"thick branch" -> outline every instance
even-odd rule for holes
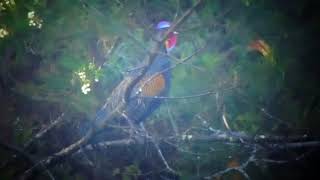
[[[299,136],[281,136],[263,135],[259,135],[251,136],[245,133],[241,132],[222,131],[218,130],[211,129],[211,135],[204,135],[196,133],[192,134],[191,132],[186,133],[182,138],[189,141],[203,141],[208,142],[213,141],[217,142],[236,143],[244,143],[248,145],[259,145],[266,148],[281,149],[291,148],[312,147],[320,147],[320,141],[312,138],[305,135]]]

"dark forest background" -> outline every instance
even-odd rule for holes
[[[320,109],[319,57],[320,5],[316,0],[204,0],[195,7],[196,0],[89,0],[0,0],[0,165],[0,179],[18,179],[27,174],[32,179],[218,179],[307,179],[312,176],[318,177],[316,169],[319,163]],[[176,22],[189,9],[193,13],[174,29],[178,33],[178,43],[172,54],[172,80],[168,97],[164,97],[162,104],[145,122],[146,131],[153,137],[147,141],[113,142],[120,139],[130,139],[126,133],[127,127],[115,123],[105,129],[108,134],[106,141],[111,143],[105,146],[96,145],[88,149],[86,145],[47,166],[44,160],[76,143],[83,135],[82,125],[90,123],[113,90],[129,72],[140,66],[154,40],[154,26],[161,20]]]

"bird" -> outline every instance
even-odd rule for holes
[[[124,117],[134,123],[138,124],[145,121],[161,104],[162,100],[155,97],[163,96],[167,96],[171,85],[171,81],[170,56],[168,55],[175,47],[177,43],[177,32],[171,32],[160,49],[160,51],[155,58],[152,64],[148,68],[146,72],[142,78],[135,85],[130,93],[130,96],[126,104],[125,110],[122,113]],[[134,72],[124,78],[113,90],[106,102],[98,112],[94,121],[96,126],[99,126],[105,122],[107,114],[111,111],[116,108],[120,101],[124,101],[124,94],[132,79],[136,78],[139,73]],[[160,21],[155,27],[157,33],[164,33],[167,29],[171,27],[171,22],[167,21]]]

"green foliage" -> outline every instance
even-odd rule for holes
[[[257,112],[250,112],[250,115],[248,111],[247,113],[243,113],[236,117],[233,129],[248,132],[254,134],[256,134],[258,130],[260,130],[261,123],[262,121],[261,114]]]
[[[141,174],[141,173],[138,166],[134,164],[126,167],[125,166],[124,172],[122,174],[122,180],[127,180],[138,179],[139,174]]]
[[[188,129],[225,129],[221,116],[224,112],[232,130],[254,134],[273,131],[278,132],[280,120],[295,126],[309,128],[314,124],[318,125],[319,107],[318,103],[319,89],[317,63],[311,62],[318,56],[316,47],[310,50],[306,47],[314,37],[313,32],[319,32],[320,28],[319,24],[310,26],[314,19],[301,19],[305,25],[300,27],[288,14],[298,17],[302,16],[303,1],[293,1],[289,7],[286,3],[282,8],[275,5],[276,1],[256,0],[226,1],[206,1],[176,30],[179,31],[178,45],[173,54],[181,60],[191,55],[200,48],[206,46],[200,53],[184,63],[178,65],[173,69],[170,97],[194,96],[198,97],[169,100],[151,118],[151,124],[160,124],[165,121],[164,128],[168,126],[169,119],[175,122],[181,133]],[[1,81],[8,82],[8,88],[15,93],[34,102],[44,103],[56,105],[62,111],[94,117],[95,112],[108,96],[126,71],[140,65],[150,45],[154,24],[160,20],[173,20],[193,4],[195,0],[183,1],[170,0],[138,1],[121,0],[113,1],[93,0],[89,2],[83,1],[61,1],[38,0],[16,1],[11,0],[14,4],[7,5],[0,12]],[[195,168],[203,169],[201,173],[208,174],[207,170],[211,168],[217,169],[226,167],[225,147],[214,144],[186,144],[180,143],[181,147],[203,153],[211,152],[210,147],[216,147],[215,152],[198,157],[181,153],[177,163],[183,178],[195,177]],[[115,169],[112,175],[127,179],[137,179],[142,172],[137,163],[123,168]],[[118,37],[122,41],[109,58],[100,63],[98,57],[104,57],[110,49],[102,45],[106,42],[113,42]],[[267,54],[249,48],[251,41],[262,40],[271,46]],[[31,127],[20,133],[15,133],[17,143],[25,142],[33,133]],[[5,60],[6,49],[13,49],[14,54]],[[206,96],[196,96],[210,91],[212,93]],[[276,117],[271,119],[263,110]],[[180,63],[177,59],[173,59],[171,64]],[[162,132],[171,131],[170,127]],[[318,46],[317,42],[309,46]]]

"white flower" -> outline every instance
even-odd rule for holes
[[[261,139],[265,139],[267,137],[265,135],[261,135],[259,136]]]
[[[186,135],[184,133],[182,136],[182,140],[185,140],[186,139]]]
[[[86,79],[86,75],[84,71],[81,71],[77,73],[79,77],[82,81],[85,81]]]
[[[3,3],[1,1],[0,4],[0,11],[7,9],[5,8]]]
[[[8,31],[6,29],[2,28],[0,30],[0,38],[3,38],[8,35]]]
[[[185,139],[189,140],[193,138],[192,137],[194,136],[190,135],[183,134],[182,136],[182,140],[187,140]]]
[[[10,0],[11,5],[15,5],[15,1],[14,0]]]
[[[92,70],[96,67],[95,66],[91,61],[88,66],[89,69]]]
[[[35,11],[31,11],[27,14],[29,21],[29,26],[33,26],[38,28],[41,29],[43,21],[43,20],[38,17],[35,15]]]
[[[81,76],[85,73],[82,71],[81,71],[77,73],[79,74],[77,75]]]
[[[38,24],[32,19],[30,19],[29,22],[29,26],[36,26]]]
[[[40,29],[41,29],[42,25],[40,22],[37,27]]]
[[[31,19],[35,17],[35,12],[34,11],[30,11],[29,13],[28,11],[28,18]]]
[[[85,83],[87,84],[83,84],[81,88],[83,94],[86,94],[91,91],[90,84],[91,83]]]

